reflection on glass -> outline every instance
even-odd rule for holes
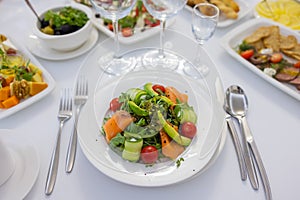
[[[194,63],[199,64],[196,66],[201,73],[205,75],[209,72],[209,70],[208,66],[203,65],[202,60],[202,56],[201,52],[203,51],[202,47],[204,43],[210,39],[213,35],[218,21],[219,15],[219,9],[215,5],[207,3],[202,3],[195,5],[193,9],[192,20],[192,31],[195,38],[198,44],[197,51],[197,52]],[[194,68],[190,67],[188,63],[184,69],[186,74],[193,76],[193,74],[195,74]]]
[[[118,20],[128,15],[136,3],[136,0],[90,0],[91,3],[96,10],[103,17],[112,21],[114,34],[114,38],[115,48],[113,53],[108,53],[105,55],[101,55],[98,61],[98,63],[102,69],[106,72],[110,74],[117,75],[127,72],[131,70],[135,67],[135,60],[131,59],[123,59],[119,54],[120,49],[118,35]]]
[[[145,66],[160,67],[167,67],[172,69],[176,68],[178,64],[178,57],[170,53],[164,51],[164,35],[166,24],[166,20],[174,16],[181,10],[182,10],[185,5],[187,1],[188,0],[143,0],[143,3],[150,14],[155,17],[155,18],[160,20],[160,48],[158,51],[156,50],[151,51],[145,54],[143,58],[143,63]]]

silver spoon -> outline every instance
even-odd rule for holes
[[[243,135],[242,139],[244,148],[244,156],[247,170],[251,185],[256,191],[258,188],[258,182],[256,173],[252,159],[251,155],[250,148],[247,143],[247,133],[250,133],[245,116],[247,111],[247,104],[248,106],[247,98],[244,98],[244,94],[242,89],[238,86],[233,85],[228,88],[226,93],[227,93],[228,108],[227,110],[233,117],[237,118],[241,127]]]
[[[226,119],[229,130],[229,131],[231,134],[233,142],[237,155],[240,171],[241,178],[244,182],[247,178],[247,175],[245,163],[243,153],[241,144],[236,130],[234,124],[232,120],[232,116],[229,113],[229,106],[228,101],[229,95],[230,93],[228,88],[226,91],[226,92],[224,100],[224,109],[226,112]]]
[[[271,190],[270,185],[265,168],[264,167],[260,154],[258,150],[252,134],[249,127],[246,119],[246,115],[248,108],[248,101],[246,95],[241,87],[234,85],[229,87],[229,96],[228,100],[229,104],[229,111],[232,116],[238,119],[243,133],[243,137],[244,145],[246,167],[247,167],[249,178],[253,188],[258,190],[258,184],[256,174],[253,163],[251,159],[252,158],[250,154],[252,151],[254,157],[260,174],[264,189],[267,200],[271,200],[272,198]]]
[[[37,17],[38,21],[42,24],[42,21],[37,13],[33,7],[29,0],[25,0],[26,3],[33,12],[36,17]]]

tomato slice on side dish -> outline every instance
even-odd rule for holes
[[[270,59],[272,63],[279,63],[283,58],[282,54],[278,53],[274,53],[273,55],[272,53],[271,59]]]
[[[242,51],[240,54],[242,57],[246,59],[250,59],[254,54],[254,50],[253,49],[249,49],[249,50]]]
[[[300,68],[300,61],[299,61],[295,63],[294,66],[296,68]]]
[[[128,37],[133,35],[133,29],[129,27],[125,27],[127,28],[122,28],[122,34],[124,37]]]

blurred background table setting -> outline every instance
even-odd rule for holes
[[[300,17],[299,2],[290,0],[249,1],[241,0],[175,0],[142,0],[112,1],[54,0],[50,1],[30,0],[37,17],[24,0],[0,0],[1,43],[0,60],[0,153],[1,157],[0,176],[0,200],[73,199],[130,199],[134,198],[153,199],[165,198],[169,199],[196,198],[213,200],[224,199],[299,199],[298,185],[300,164],[298,157],[300,142],[300,52]],[[152,117],[161,123],[161,129],[153,136],[153,126],[149,132],[138,135],[127,130],[120,135],[103,135],[109,128],[108,122],[115,117],[127,118],[124,113],[128,109],[132,111],[130,119],[139,124]],[[44,22],[48,10],[58,10],[70,6],[86,14],[75,13],[85,22],[58,29],[49,29],[49,25]],[[71,88],[73,100],[73,113],[57,137],[60,96],[63,88]],[[55,147],[58,155],[56,176],[52,191],[47,190],[46,183],[52,152]],[[247,98],[233,100],[226,97],[226,89],[235,86],[247,94]],[[144,151],[151,150],[145,143],[158,139],[154,146],[159,155],[147,157]],[[185,109],[179,105],[185,105],[189,113],[186,122],[178,113],[167,120],[178,109]],[[249,157],[254,166],[253,176],[250,180],[246,149],[250,150]],[[129,153],[127,145],[137,145],[140,141],[144,142],[137,154],[132,154],[132,146]],[[121,154],[116,153],[112,148],[111,141],[122,143]],[[158,103],[148,111],[142,107],[146,100]],[[167,153],[163,148],[169,141],[176,156]],[[198,3],[204,3],[203,8],[192,9]],[[230,105],[240,109],[229,112]],[[39,30],[46,32],[60,35],[47,35]],[[174,102],[168,94],[176,95]],[[244,124],[246,111],[248,126]],[[63,34],[71,29],[75,32]],[[214,5],[208,8],[206,3]],[[128,94],[131,100],[124,98]],[[162,107],[169,107],[165,112]],[[179,129],[172,128],[178,124]],[[79,103],[81,97],[84,101]]]

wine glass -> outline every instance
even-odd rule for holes
[[[105,55],[101,55],[98,61],[98,63],[103,70],[108,73],[114,75],[119,75],[127,72],[131,70],[135,67],[136,63],[134,58],[127,59],[123,59],[120,53],[120,47],[118,35],[118,20],[123,18],[128,15],[135,5],[137,0],[89,0],[95,9],[99,12],[101,16],[112,21],[113,26],[114,38],[114,52],[110,52]]]
[[[160,20],[160,48],[157,50],[153,50],[148,52],[143,56],[142,61],[144,66],[161,67],[167,67],[173,69],[175,69],[178,65],[178,59],[176,55],[166,52],[165,53],[164,46],[164,35],[166,24],[166,20],[176,15],[186,4],[187,0],[143,0],[143,3],[149,13],[155,18],[159,20]]]
[[[197,69],[202,73],[200,74],[206,75],[209,71],[209,69],[203,62],[204,59],[201,53],[203,50],[203,44],[210,39],[213,35],[215,31],[218,22],[219,14],[219,8],[216,6],[212,4],[208,3],[202,3],[198,4],[193,7],[192,20],[192,31],[195,38],[198,44],[197,49],[197,51],[195,59],[192,64],[195,64]],[[195,68],[190,66],[192,65],[188,63],[187,63],[184,68],[185,73],[191,76],[198,73],[195,73]]]

